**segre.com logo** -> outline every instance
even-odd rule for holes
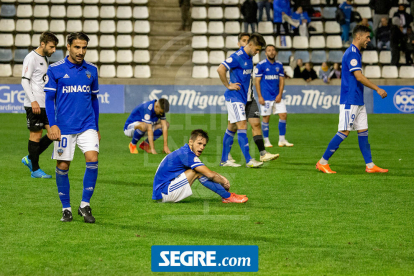
[[[153,272],[258,272],[258,246],[160,246],[156,245],[151,247],[151,266]]]

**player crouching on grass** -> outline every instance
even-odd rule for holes
[[[228,180],[223,176],[211,170],[204,165],[199,158],[208,143],[209,138],[207,133],[201,129],[197,129],[192,132],[188,143],[179,149],[168,155],[163,159],[158,168],[155,175],[153,185],[153,200],[162,200],[162,202],[178,202],[192,195],[191,186],[197,178],[201,184],[221,196],[223,203],[244,203],[249,199],[244,195],[239,195],[229,192],[230,184]]]
[[[157,154],[154,147],[154,141],[163,135],[164,139],[164,146],[163,151],[168,154],[172,152],[168,149],[168,132],[169,124],[166,120],[165,114],[169,111],[169,104],[168,99],[163,99],[144,102],[133,109],[124,126],[124,134],[129,137],[133,137],[129,145],[130,153],[134,154],[138,154],[138,150],[136,146],[139,140],[146,134],[149,135],[147,139],[141,143],[139,147],[149,153]]]

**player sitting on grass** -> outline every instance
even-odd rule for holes
[[[294,146],[285,139],[287,113],[286,106],[282,99],[282,96],[284,88],[284,75],[283,64],[275,59],[277,53],[275,45],[267,45],[265,49],[266,59],[258,63],[255,70],[256,80],[256,88],[259,100],[260,107],[263,118],[262,127],[265,144],[266,147],[273,147],[269,140],[269,127],[270,115],[275,114],[279,114],[279,139],[278,146],[281,147],[285,146],[290,147]]]
[[[366,164],[366,172],[371,173],[385,173],[389,170],[380,168],[373,163],[372,160],[370,145],[368,142],[368,131],[367,114],[364,102],[364,85],[374,90],[384,99],[387,95],[386,91],[380,88],[365,77],[362,73],[361,55],[360,50],[367,47],[370,40],[370,34],[371,30],[367,27],[362,25],[357,25],[353,30],[353,40],[352,44],[346,51],[342,59],[342,74],[340,104],[340,114],[337,134],[331,140],[323,156],[316,164],[317,169],[325,173],[337,173],[329,168],[328,159],[334,154],[343,140],[348,136],[350,131],[357,131],[359,144],[360,149]]]
[[[141,143],[139,147],[149,153],[157,154],[154,147],[154,141],[163,135],[164,139],[164,146],[163,151],[168,154],[172,152],[168,149],[168,132],[169,124],[166,120],[165,114],[169,111],[169,104],[168,100],[161,98],[163,99],[144,102],[133,109],[124,126],[124,134],[129,137],[133,137],[129,145],[130,153],[134,154],[138,154],[138,150],[136,146],[139,140],[147,133],[148,137],[146,140]]]
[[[207,133],[201,129],[197,129],[192,132],[188,143],[179,149],[168,155],[163,159],[158,168],[155,175],[153,185],[153,200],[162,200],[162,202],[178,202],[192,195],[191,186],[197,178],[202,185],[221,196],[223,203],[244,203],[249,199],[244,195],[239,195],[229,192],[230,184],[228,180],[223,176],[211,170],[204,165],[199,158],[208,142],[209,138]]]

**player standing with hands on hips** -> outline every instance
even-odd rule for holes
[[[348,136],[350,131],[357,131],[360,150],[366,163],[366,172],[371,173],[387,173],[388,169],[383,169],[375,165],[372,160],[370,145],[368,142],[368,129],[367,114],[364,102],[363,91],[365,86],[374,90],[384,99],[387,95],[386,91],[380,88],[365,77],[362,73],[361,55],[360,50],[367,47],[370,40],[370,29],[362,25],[357,25],[352,32],[353,40],[352,44],[346,51],[342,59],[342,74],[340,104],[340,115],[338,128],[338,132],[331,141],[323,156],[316,164],[317,169],[325,173],[337,173],[329,168],[328,159],[334,154],[343,140]]]
[[[63,208],[61,221],[66,222],[73,220],[69,194],[70,187],[68,175],[69,168],[74,155],[76,144],[85,155],[86,169],[83,181],[83,193],[81,203],[77,213],[84,217],[84,221],[88,223],[94,223],[95,219],[92,215],[90,201],[94,191],[98,174],[98,159],[100,136],[98,124],[99,114],[99,104],[97,96],[99,89],[97,66],[84,60],[89,40],[88,36],[80,31],[69,35],[67,41],[67,49],[69,54],[66,58],[51,65],[47,72],[48,80],[45,87],[46,97],[46,110],[50,125],[50,139],[55,140],[52,158],[57,160],[56,175],[56,181],[59,195]]]

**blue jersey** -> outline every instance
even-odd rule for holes
[[[189,169],[194,169],[200,166],[205,166],[196,155],[190,148],[188,144],[185,144],[184,146],[167,155],[162,161],[159,166],[157,170],[154,178],[153,187],[153,194],[152,199],[157,200],[163,198],[161,193],[168,194],[168,186],[170,182],[184,172]]]
[[[159,119],[164,120],[166,119],[165,114],[161,115],[160,116],[155,113],[154,107],[155,103],[157,100],[153,100],[151,101],[145,102],[135,107],[129,116],[124,126],[124,130],[127,129],[128,125],[135,122],[144,122],[148,124],[153,124],[157,123]]]
[[[280,61],[276,61],[272,64],[267,58],[258,63],[256,67],[255,72],[256,77],[261,77],[260,85],[262,97],[263,97],[265,101],[274,101],[279,93],[279,78],[284,76],[284,72],[283,65]]]
[[[97,66],[84,60],[80,65],[71,63],[66,56],[66,58],[49,66],[47,73],[47,78],[44,90],[47,93],[55,93],[55,121],[60,130],[62,135],[75,134],[81,133],[89,129],[98,130],[97,124],[95,120],[95,113],[92,104],[92,94],[99,94],[99,88]]]
[[[339,5],[339,9],[341,9],[343,11],[345,18],[347,24],[350,24],[351,20],[352,10],[352,6],[346,3],[346,1]]]
[[[247,100],[247,96],[249,92],[251,85],[251,77],[253,69],[253,64],[252,57],[247,54],[243,47],[234,53],[222,63],[230,72],[230,83],[240,83],[241,90],[231,90],[227,89],[224,95],[226,101],[236,102],[240,102],[246,104]]]
[[[356,46],[352,45],[345,51],[342,61],[342,72],[341,89],[340,104],[357,105],[364,105],[364,98],[363,96],[364,86],[360,81],[359,83],[354,75],[354,71],[362,70],[361,59],[361,54],[359,50]]]

